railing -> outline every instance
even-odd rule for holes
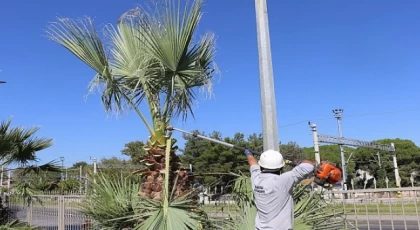
[[[328,209],[333,213],[337,213],[344,212],[344,216],[346,220],[346,228],[349,229],[371,230],[376,229],[380,230],[391,229],[395,230],[400,229],[411,230],[420,229],[420,187],[411,187],[409,188],[367,189],[339,191],[341,190],[324,191],[324,195],[325,201],[329,204]],[[33,196],[33,200],[28,202],[15,195],[11,195],[2,200],[10,209],[18,219],[43,229],[53,230],[84,230],[91,229],[91,220],[81,212],[78,206],[85,195],[75,193],[62,195],[53,193],[47,194]],[[232,203],[231,198],[228,196],[222,199],[203,206],[204,210],[208,213],[209,217],[222,220],[238,218],[238,212]],[[342,218],[341,214],[338,218]]]
[[[375,189],[346,190],[336,191],[329,191],[325,193],[325,197],[330,206],[331,212],[344,212],[348,229],[385,229],[395,229],[416,230],[420,229],[420,218],[419,214],[420,202],[420,187],[412,187],[408,188],[397,188]]]
[[[76,193],[63,195],[51,193],[53,194],[36,195],[32,197],[32,200],[25,200],[21,197],[14,195],[7,196],[3,198],[5,205],[7,205],[12,212],[14,218],[27,223],[32,226],[38,227],[41,229],[56,230],[85,230],[90,229],[91,220],[81,212],[78,206],[84,196]]]

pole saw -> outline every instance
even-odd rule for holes
[[[333,163],[325,161],[323,161],[315,167],[314,174],[314,182],[321,187],[329,189],[333,187],[336,183],[340,181],[342,173],[341,169]],[[217,143],[228,147],[243,151],[245,151],[246,148],[236,145],[204,136],[199,134],[195,132],[191,132],[185,131],[168,125],[167,130],[172,131],[178,131],[187,134],[196,138],[207,140],[211,142]],[[285,160],[286,165],[297,166],[298,163],[289,160]],[[260,155],[263,153],[248,149],[252,153],[255,155]]]

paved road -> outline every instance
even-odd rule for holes
[[[354,216],[348,215],[347,220],[351,224],[347,227],[355,229],[356,223],[359,230],[400,230],[420,230],[416,216],[391,216],[383,215],[381,216],[369,215],[369,221],[367,216]],[[58,230],[58,213],[56,208],[34,207],[32,217],[32,224],[46,230]],[[65,211],[66,230],[82,230],[81,226],[86,220],[85,216],[80,212],[73,209]],[[17,206],[14,210],[18,219],[25,221],[27,213],[23,207],[17,208]],[[211,217],[227,217],[227,213],[214,213]],[[391,228],[393,224],[394,228]],[[407,228],[404,228],[406,224]],[[406,220],[404,224],[404,219]],[[393,222],[390,220],[393,219]]]
[[[32,220],[32,225],[39,227],[46,230],[53,230],[58,229],[58,213],[57,209],[44,207],[45,208],[39,207],[33,207]],[[86,220],[85,216],[80,212],[74,209],[68,210],[66,208],[65,215],[65,220],[66,230],[77,230],[81,229],[82,224],[84,224]],[[18,219],[23,221],[27,221],[27,210],[22,207],[14,207],[13,211],[14,211],[15,215]]]
[[[417,221],[407,221],[406,224],[407,228],[405,228],[405,226],[404,221],[400,221],[400,220],[392,222],[389,220],[384,220],[380,222],[379,223],[379,219],[374,221],[370,221],[368,226],[367,221],[358,221],[358,229],[361,230],[393,230],[391,229],[398,230],[418,230],[419,228]],[[355,229],[357,228],[352,228],[349,226],[347,226],[351,229]],[[355,223],[349,222],[352,223],[355,227]],[[394,228],[391,227],[394,226]]]
[[[351,229],[356,229],[356,225],[359,230],[393,230],[391,229],[398,230],[420,230],[418,221],[417,216],[396,216],[384,215],[380,216],[376,215],[370,215],[369,217],[365,216],[347,216],[347,221],[351,224],[347,227]]]

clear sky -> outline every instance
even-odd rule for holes
[[[419,106],[420,48],[420,2],[415,0],[402,0],[338,1],[334,0],[312,1],[307,0],[293,1],[268,0],[271,39],[280,141],[296,141],[302,146],[312,146],[311,132],[305,120],[310,120],[318,125],[319,133],[337,135],[337,127],[331,109],[344,108],[343,133],[345,137],[369,140],[388,138],[408,138],[420,144]],[[13,125],[42,127],[38,135],[54,138],[54,146],[38,154],[44,162],[64,156],[66,166],[78,161],[90,161],[90,157],[102,157],[121,156],[120,151],[128,141],[146,140],[148,135],[140,119],[133,112],[118,118],[105,113],[98,94],[91,95],[85,100],[87,85],[94,75],[90,69],[66,50],[45,37],[46,24],[59,16],[76,18],[87,15],[95,18],[97,26],[102,26],[106,23],[115,23],[120,15],[144,1],[77,0],[67,1],[48,0],[36,1],[2,1],[0,8],[0,80],[6,80],[7,84],[0,85],[0,118],[3,120],[13,116]],[[261,132],[261,111],[254,1],[206,0],[204,8],[204,14],[198,33],[210,30],[217,34],[217,54],[216,61],[221,72],[214,85],[214,98],[199,101],[195,109],[195,118],[173,124],[185,130],[219,131],[225,136],[231,136],[236,132],[242,132],[247,135]]]

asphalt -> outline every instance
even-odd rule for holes
[[[51,208],[33,207],[32,220],[31,225],[39,227],[45,230],[54,230],[58,229],[58,213],[57,209]],[[73,210],[65,210],[65,230],[82,230],[85,228],[81,227],[86,223],[86,218],[84,214],[76,210],[72,209]],[[22,221],[27,221],[27,211],[22,207],[15,207],[13,210],[16,218]]]
[[[420,224],[417,216],[407,216],[373,215],[365,216],[367,215],[355,216],[350,215],[346,217],[349,224],[347,229],[372,230],[420,230]],[[32,225],[40,227],[45,230],[58,230],[58,212],[56,208],[34,207],[32,217]],[[65,230],[83,230],[82,225],[87,222],[84,214],[74,209],[65,210]],[[25,221],[27,213],[23,207],[14,207],[15,214],[18,219]],[[227,217],[226,214],[220,213],[214,213],[213,217]]]

